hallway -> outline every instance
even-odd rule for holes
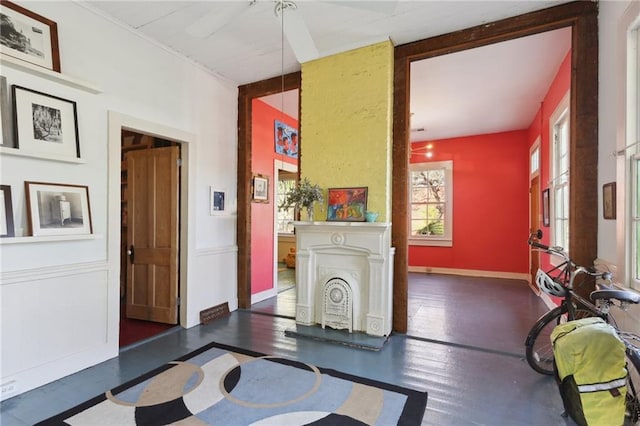
[[[278,316],[279,309],[272,306],[273,314],[266,314],[266,306],[254,311],[239,311],[205,326],[172,330],[141,345],[125,348],[118,357],[27,393],[1,403],[2,425],[29,425],[77,404],[212,341],[307,362],[320,366],[416,389],[428,391],[429,397],[423,425],[561,425],[572,424],[560,416],[562,404],[553,378],[541,376],[531,370],[523,359],[523,336],[538,314],[544,310],[541,301],[531,293],[524,282],[509,280],[491,280],[463,277],[438,277],[439,284],[433,284],[428,275],[410,274],[410,332],[406,335],[394,334],[380,352],[353,349],[345,346],[286,337],[283,330],[294,326],[295,320]],[[283,299],[282,307],[290,303],[290,289],[280,294]],[[449,289],[449,294],[441,294],[440,288]]]

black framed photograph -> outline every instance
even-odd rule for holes
[[[548,187],[547,189],[543,190],[542,195],[542,212],[543,226],[548,227],[550,226],[550,191]]]
[[[214,215],[222,213],[225,211],[225,190],[217,189],[212,186],[210,188],[210,214]]]
[[[28,231],[30,236],[59,235],[92,234],[92,225],[89,200],[88,186],[69,184],[34,182],[26,181],[25,188],[27,203]]]
[[[616,182],[611,182],[603,185],[603,215],[604,219],[616,219]]]
[[[13,142],[11,112],[9,104],[8,89],[6,79],[4,76],[0,76],[0,137],[2,138],[0,141],[0,146],[13,148],[15,146]]]
[[[60,61],[57,28],[57,23],[7,0],[0,0],[0,18],[2,22],[2,34],[0,38],[0,53],[53,71],[60,72]]]
[[[14,237],[15,233],[13,213],[12,202],[11,187],[8,185],[0,185],[0,237]]]
[[[258,174],[253,177],[252,188],[252,198],[254,202],[268,203],[268,196],[269,178],[264,175]]]
[[[69,160],[76,160],[80,158],[80,152],[76,103],[72,101],[14,85],[12,91],[15,119],[16,146],[25,153],[50,159]]]

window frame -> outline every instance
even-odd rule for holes
[[[409,165],[408,203],[409,207],[408,212],[409,217],[408,224],[408,245],[423,246],[453,247],[453,192],[454,188],[453,175],[453,160],[445,160],[443,161],[431,161],[411,163]],[[421,235],[413,235],[411,231],[412,225],[411,211],[412,209],[411,195],[413,186],[411,177],[411,173],[415,171],[437,170],[444,169],[445,179],[445,213],[444,217],[445,225],[445,231],[443,236]]]
[[[614,267],[614,282],[621,287],[640,291],[640,277],[638,253],[640,242],[637,235],[633,235],[636,226],[640,226],[640,206],[638,206],[638,175],[640,166],[637,162],[640,157],[640,78],[638,74],[640,70],[640,4],[633,2],[622,17],[619,28],[619,40],[626,40],[626,45],[621,49],[618,58],[621,70],[618,75],[619,89],[627,95],[620,100],[619,108],[624,118],[623,127],[617,133],[616,144],[617,152],[616,179],[617,183],[616,209],[618,213],[615,224],[616,232],[616,263]]]
[[[570,233],[569,224],[570,174],[570,106],[569,102],[570,96],[570,89],[563,97],[552,114],[549,119],[549,148],[550,174],[549,178],[550,200],[549,212],[550,232],[550,245],[563,247],[569,253],[569,235]],[[558,171],[559,165],[558,145],[556,136],[559,125],[563,125],[566,130],[566,170],[561,173]],[[558,206],[558,192],[563,192],[565,204],[567,210],[562,219],[558,219],[558,209],[563,206]],[[566,225],[566,233],[564,238],[560,241],[558,237],[558,224],[560,220]]]

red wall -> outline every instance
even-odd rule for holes
[[[541,157],[540,184],[541,191],[548,187],[550,167],[549,162],[549,118],[570,88],[571,82],[571,52],[569,52],[560,67],[536,115],[527,129],[513,132],[434,141],[434,156],[430,161],[454,160],[454,224],[453,247],[435,247],[409,246],[409,266],[416,266],[484,270],[505,272],[528,273],[529,256],[526,241],[529,230],[529,150],[539,136]],[[543,228],[543,242],[549,243],[549,228]],[[543,267],[548,266],[548,255],[541,258]],[[486,209],[482,205],[497,205],[498,209]],[[420,161],[418,155],[413,155],[410,162]],[[495,230],[496,225],[501,227],[501,233]],[[427,144],[413,144],[413,148]]]
[[[549,187],[550,171],[550,151],[551,149],[549,137],[549,123],[550,117],[553,113],[562,99],[570,89],[571,83],[571,52],[569,52],[563,61],[542,103],[542,104],[528,130],[528,144],[530,148],[535,142],[539,135],[541,140],[540,149],[541,156],[540,161],[540,192]],[[550,228],[542,226],[542,219],[540,219],[541,228],[543,232],[543,237],[542,242],[548,245],[550,242]],[[543,265],[549,265],[545,262],[549,256],[544,255],[542,257]],[[542,207],[541,193],[538,205]],[[541,210],[538,217],[542,218]]]
[[[528,234],[528,139],[526,130],[432,141],[434,154],[430,161],[453,160],[453,223],[453,247],[409,246],[409,266],[522,273],[528,272],[528,250],[526,242]],[[412,155],[411,162],[424,161],[423,151]],[[428,143],[423,142],[412,144],[413,149]]]
[[[293,164],[297,164],[297,159],[275,153],[274,132],[274,121],[278,120],[294,128],[298,128],[298,121],[284,114],[259,100],[254,99],[252,105],[252,173],[265,175],[269,178],[268,203],[251,203],[251,293],[255,294],[273,288],[274,262],[274,241],[275,235],[274,224],[275,220],[274,213],[274,160],[278,159]]]

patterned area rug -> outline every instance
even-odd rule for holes
[[[179,359],[38,424],[43,425],[163,425],[167,424],[194,425],[361,425],[420,425],[426,408],[427,393],[371,380],[299,362],[261,354],[221,344],[212,343]]]

